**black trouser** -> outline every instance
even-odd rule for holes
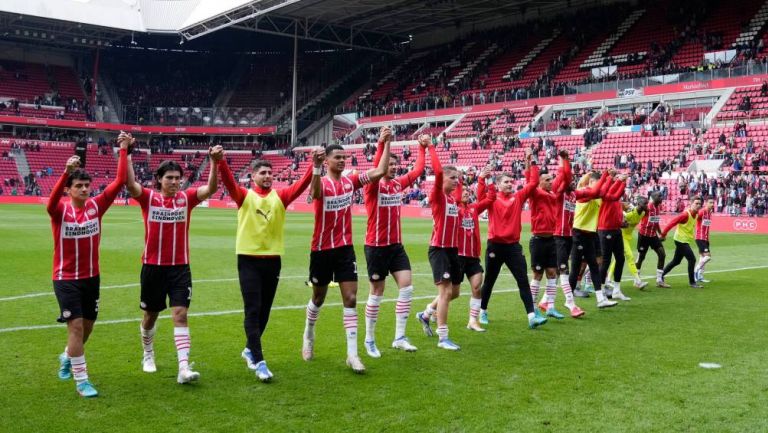
[[[604,284],[607,280],[607,275],[611,262],[611,257],[615,257],[616,263],[614,270],[613,281],[620,282],[625,261],[622,235],[620,230],[600,230],[599,235],[601,244],[602,256],[602,262],[600,265],[601,282]]]
[[[534,307],[527,274],[527,265],[522,246],[518,243],[509,244],[497,243],[488,241],[486,250],[485,261],[486,274],[482,289],[481,309],[486,309],[494,286],[500,272],[502,265],[506,265],[515,279],[519,290],[519,294],[527,313],[534,313]]]
[[[681,263],[683,258],[687,259],[688,269],[689,284],[695,284],[694,272],[696,261],[695,255],[689,244],[675,241],[675,253],[673,258],[664,269],[663,275],[665,276],[674,268]]]
[[[261,338],[266,328],[278,284],[281,267],[281,257],[265,258],[260,258],[238,254],[238,270],[241,292],[244,304],[244,327],[247,339],[247,347],[251,352],[255,361],[259,362],[264,359],[262,349]]]
[[[601,291],[601,284],[600,269],[596,257],[595,244],[597,233],[584,231],[573,229],[573,244],[571,252],[571,265],[569,277],[569,282],[572,287],[576,287],[581,266],[582,261],[586,261],[589,269],[594,287],[596,291]]]

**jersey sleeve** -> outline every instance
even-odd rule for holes
[[[113,182],[109,184],[105,190],[93,199],[98,205],[100,216],[103,216],[122,190],[127,176],[127,149],[119,149],[119,155],[117,172],[117,176]]]
[[[313,166],[311,163],[302,177],[294,184],[288,187],[278,191],[278,195],[285,207],[286,207],[299,197],[307,188],[311,181],[313,174]]]
[[[486,197],[487,193],[487,189],[486,182],[485,178],[481,177],[479,177],[478,181],[477,194],[477,198],[479,201],[484,199]]]
[[[197,206],[203,201],[198,198],[197,193],[198,188],[189,188],[185,190],[185,194],[187,195],[188,209],[191,210]]]
[[[430,155],[432,166],[433,171],[435,176],[434,185],[431,193],[430,194],[430,198],[439,199],[444,196],[443,187],[443,169],[435,149],[433,146],[430,146]]]
[[[418,155],[413,169],[407,173],[396,179],[402,188],[406,188],[411,185],[423,174],[425,166],[426,152],[424,146],[419,146]],[[374,166],[378,165],[375,162]]]
[[[669,231],[679,224],[683,224],[687,222],[689,216],[687,210],[677,216],[671,221],[666,225],[662,231],[662,237],[666,237]]]
[[[362,188],[362,187],[371,183],[371,181],[366,171],[361,173],[355,173],[348,177],[352,183],[355,190]]]
[[[241,207],[247,193],[247,189],[238,185],[226,161],[222,158],[218,163],[219,173],[220,171],[220,177],[230,195],[237,205],[239,209]]]
[[[557,194],[562,194],[565,190],[568,184],[570,184],[572,180],[572,175],[571,168],[569,160],[564,160],[561,168],[553,182],[552,190]]]
[[[478,215],[479,214],[488,209],[493,203],[496,199],[496,192],[495,188],[492,184],[488,189],[488,193],[486,195],[483,200],[478,200],[476,204],[475,204]]]
[[[610,189],[606,194],[604,198],[608,201],[619,201],[624,194],[625,188],[625,181],[615,181],[612,185]]]
[[[526,174],[526,178],[527,182],[523,189],[522,189],[516,193],[517,199],[523,201],[534,194],[538,186],[540,176],[538,166],[532,164],[529,168],[530,172]]]
[[[47,204],[46,209],[50,216],[54,217],[60,215],[62,207],[60,201],[67,181],[70,175],[65,171],[59,179],[53,188]]]

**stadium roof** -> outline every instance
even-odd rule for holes
[[[381,51],[397,51],[399,45],[420,34],[444,30],[450,31],[459,27],[471,27],[506,19],[512,20],[551,17],[569,9],[610,2],[615,0],[397,0],[390,1],[374,0],[32,0],[3,0],[0,4],[0,20],[13,21],[17,25],[27,17],[25,24],[34,23],[34,17],[68,23],[85,24],[102,39],[121,38],[130,32],[180,34],[189,41],[228,28],[285,36],[297,35],[303,39],[343,46]],[[83,26],[77,25],[78,31],[83,32]]]

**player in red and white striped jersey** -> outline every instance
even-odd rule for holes
[[[405,330],[410,310],[413,291],[411,265],[407,254],[402,244],[400,215],[403,192],[413,184],[424,172],[426,147],[430,144],[429,136],[421,136],[419,142],[418,155],[412,170],[398,177],[397,173],[400,162],[400,158],[391,153],[387,173],[382,179],[364,186],[364,197],[368,218],[365,246],[364,248],[370,285],[370,291],[365,310],[366,335],[364,345],[369,356],[376,358],[381,356],[375,342],[375,326],[384,289],[386,276],[391,273],[399,289],[398,298],[395,309],[396,318],[395,337],[392,344],[393,348],[411,352],[417,350],[406,337]],[[374,166],[378,165],[382,155],[384,144],[380,139],[374,161]]]
[[[460,222],[458,206],[453,194],[458,185],[459,172],[455,166],[447,166],[443,167],[439,160],[434,146],[430,146],[429,150],[435,178],[435,182],[429,198],[433,221],[433,228],[428,255],[433,274],[433,279],[438,289],[437,320],[438,347],[449,350],[457,350],[461,348],[448,338],[448,327],[447,323],[449,302],[458,296],[460,284],[463,278],[461,264],[458,255],[458,243]],[[429,322],[431,315],[435,313],[435,309],[430,304],[425,311],[416,315],[423,328],[426,335],[431,337],[432,333]]]
[[[126,175],[128,141],[121,138],[117,177],[103,192],[91,198],[91,176],[79,168],[80,162],[79,157],[73,156],[67,161],[66,169],[52,190],[47,209],[51,221],[54,243],[53,276],[53,288],[61,310],[58,321],[67,323],[68,339],[64,352],[59,355],[59,377],[64,380],[74,376],[78,393],[85,397],[94,397],[98,394],[88,379],[84,350],[84,345],[92,332],[98,313],[100,289],[99,251],[101,236],[102,218],[122,189]],[[70,198],[68,202],[61,203],[62,192]]]
[[[649,248],[654,250],[657,255],[656,283],[657,287],[670,287],[663,279],[663,272],[665,265],[666,254],[662,241],[659,237],[661,233],[660,218],[662,199],[660,192],[653,192],[650,196],[651,199],[646,214],[638,225],[638,237],[637,248],[639,253],[636,262],[636,266],[639,274],[641,267]]]
[[[209,151],[211,169],[207,186],[180,191],[183,170],[175,161],[163,161],[155,172],[156,190],[145,188],[136,182],[133,170],[130,164],[126,186],[131,195],[141,206],[145,229],[145,245],[142,257],[141,286],[141,308],[144,312],[140,328],[144,352],[142,362],[143,370],[148,373],[155,373],[154,346],[155,324],[160,312],[166,309],[166,298],[171,306],[179,370],[177,383],[187,383],[199,379],[199,374],[190,368],[189,355],[191,343],[187,316],[192,294],[192,281],[189,263],[189,227],[192,209],[216,192],[218,187],[217,176],[217,162],[223,157],[223,147],[214,145]]]
[[[712,215],[714,207],[714,198],[708,198],[703,208],[699,211],[695,231],[695,240],[699,250],[700,257],[695,269],[695,277],[698,282],[710,283],[710,281],[704,278],[704,269],[706,265],[711,259],[711,253],[709,239],[709,235]]]
[[[372,182],[376,182],[386,174],[389,163],[392,135],[389,128],[382,128],[379,141],[383,144],[382,157],[376,167],[364,173],[344,174],[347,154],[341,145],[329,145],[325,150],[319,149],[313,154],[314,169],[310,188],[315,210],[315,224],[311,246],[309,275],[313,290],[312,296],[307,306],[305,328],[303,338],[302,356],[306,360],[312,359],[314,354],[314,329],[320,308],[324,302],[329,284],[332,280],[339,284],[343,302],[343,317],[347,343],[347,365],[357,373],[362,373],[366,370],[358,355],[357,344],[357,325],[358,321],[356,308],[357,284],[357,266],[355,254],[352,244],[352,229],[351,225],[353,197],[354,191]],[[322,165],[325,160],[328,171],[327,175],[322,177]]]

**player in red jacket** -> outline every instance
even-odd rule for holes
[[[714,204],[714,198],[708,198],[704,206],[699,212],[696,223],[695,236],[695,240],[698,247],[700,258],[695,270],[695,275],[697,282],[709,283],[711,281],[704,279],[704,269],[706,265],[711,259],[711,252],[710,248],[709,235]]]

